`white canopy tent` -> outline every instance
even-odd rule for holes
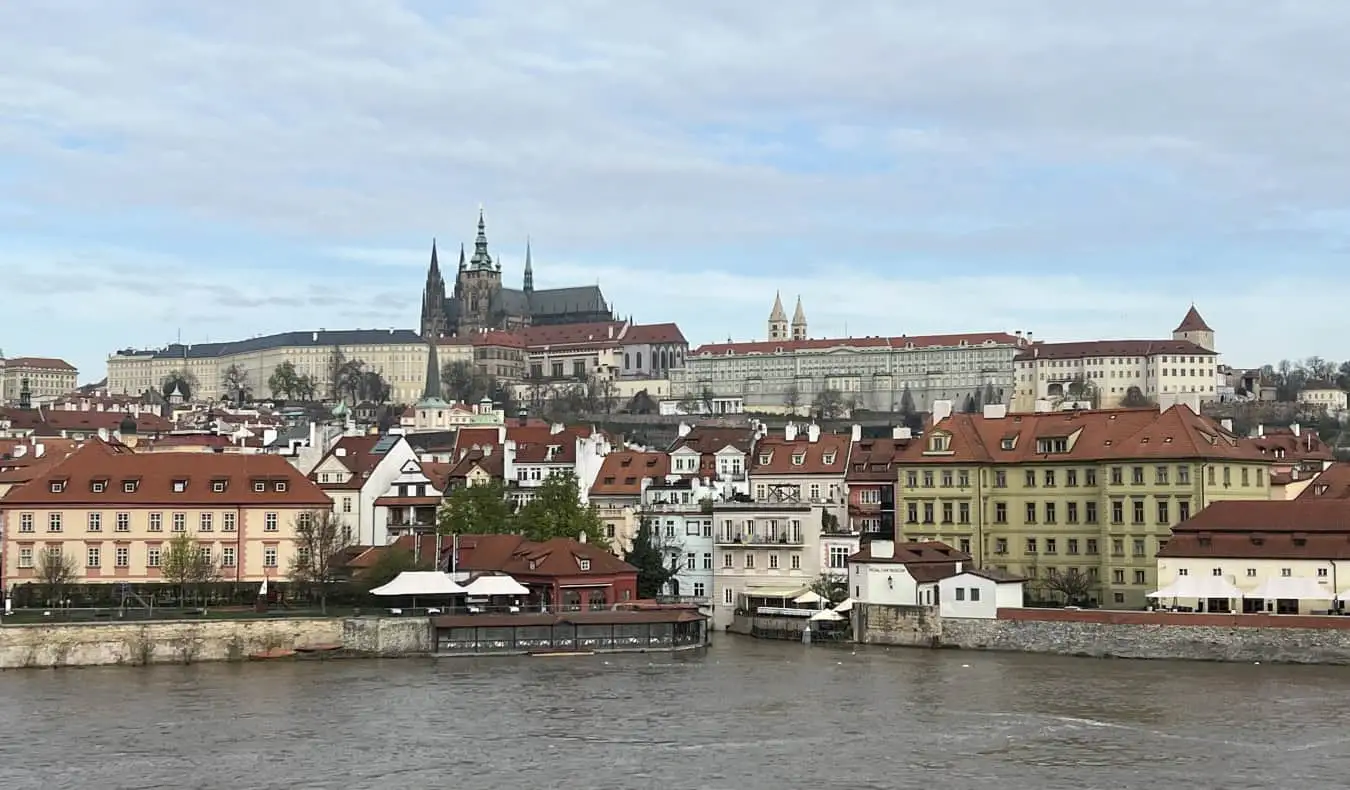
[[[529,594],[529,590],[509,575],[484,575],[475,579],[463,589],[469,596],[478,597],[505,596],[521,596]]]
[[[1146,597],[1153,599],[1183,598],[1188,599],[1238,599],[1244,597],[1242,591],[1222,576],[1179,576],[1173,583],[1154,592],[1148,593]]]
[[[841,602],[834,607],[834,611],[842,613],[851,611],[855,603],[854,599],[850,597]]]
[[[809,617],[809,621],[841,621],[845,619],[843,615],[832,609],[823,609]]]
[[[821,604],[824,600],[821,596],[812,590],[808,590],[792,599],[792,602],[798,604]]]
[[[1267,578],[1252,591],[1244,593],[1243,597],[1249,599],[1280,600],[1331,600],[1335,597],[1330,589],[1322,586],[1316,580],[1305,577],[1288,577],[1278,576]]]
[[[466,590],[450,578],[447,574],[436,571],[404,571],[392,581],[370,591],[375,595],[384,597],[401,596],[437,596],[463,594]]]

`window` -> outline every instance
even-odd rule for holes
[[[225,481],[221,480],[217,480],[212,482],[212,491],[215,493],[223,493],[225,490]]]
[[[1166,500],[1157,500],[1157,520],[1159,525],[1169,525],[1170,521],[1170,513],[1169,502]]]
[[[1135,499],[1133,502],[1132,512],[1134,524],[1145,524],[1145,503],[1143,499]]]
[[[33,513],[22,513],[20,517],[20,524],[19,531],[23,533],[30,533],[34,532],[34,517]]]
[[[744,563],[744,567],[747,569],[753,569],[755,566],[755,558],[753,552],[747,552],[745,556]]]
[[[235,567],[237,562],[236,547],[232,546],[223,546],[221,556],[221,565],[224,567]]]
[[[91,484],[91,491],[94,493],[103,493],[105,489],[106,483],[103,481],[93,481]]]
[[[958,504],[958,523],[961,524],[966,525],[970,524],[970,502],[963,501]]]
[[[1139,585],[1144,585],[1146,582],[1146,572],[1142,570],[1136,570],[1134,573],[1134,584]]]
[[[981,599],[980,593],[980,589],[976,587],[972,587],[970,590],[970,602],[979,602]]]
[[[1132,468],[1131,480],[1133,485],[1144,485],[1144,467],[1140,466],[1136,466]]]
[[[1110,483],[1113,485],[1123,485],[1123,467],[1112,467],[1110,470]]]
[[[994,488],[1007,488],[1007,476],[1006,471],[999,470],[994,473]]]
[[[700,533],[701,522],[697,521],[686,521],[686,536],[698,536]]]
[[[47,532],[62,532],[63,527],[62,520],[62,514],[58,512],[49,513],[48,520],[48,525]]]
[[[928,488],[934,487],[934,475],[932,471],[923,471],[923,487]]]
[[[97,569],[101,567],[101,548],[97,546],[87,546],[86,566],[90,569]]]
[[[918,522],[918,504],[914,502],[908,502],[906,509],[906,522],[912,524]]]
[[[1032,537],[1026,538],[1025,545],[1025,552],[1028,554],[1037,554],[1038,548],[1038,543],[1037,538]]]
[[[1249,485],[1249,469],[1244,466],[1241,470],[1241,485],[1245,487]]]
[[[1072,555],[1079,555],[1080,540],[1076,538],[1069,538],[1066,542],[1066,546],[1067,554]]]
[[[918,471],[908,471],[906,475],[907,487],[912,488],[918,488]]]
[[[33,551],[32,547],[20,547],[18,555],[18,567],[23,568],[32,568],[34,564]]]
[[[132,480],[128,480],[123,482],[123,489],[124,493],[134,493],[136,490],[136,482]]]
[[[730,553],[724,553],[723,568],[733,568],[733,555]]]
[[[177,512],[172,514],[172,531],[176,533],[186,532],[186,513]]]
[[[344,496],[342,499],[342,513],[352,513],[352,498],[349,496]]]
[[[1026,470],[1024,474],[1025,480],[1024,485],[1028,488],[1033,488],[1037,486],[1036,474],[1035,470]]]
[[[1318,568],[1316,576],[1321,577],[1326,577],[1328,574],[1328,568]]]
[[[1029,502],[1025,504],[1025,524],[1035,524],[1037,520],[1037,506],[1035,502]]]
[[[1188,576],[1189,572],[1187,568],[1178,569],[1178,576]]]
[[[1065,476],[1065,483],[1066,487],[1078,487],[1078,477],[1076,469],[1067,469]]]
[[[283,493],[287,491],[287,481],[277,481],[274,488],[277,493]]]
[[[948,501],[942,502],[942,524],[949,524],[953,523],[954,503]]]
[[[995,541],[995,553],[1001,555],[1008,554],[1008,544],[1006,538],[997,538]]]
[[[130,514],[125,512],[120,512],[115,514],[115,532],[130,532]]]
[[[771,553],[769,556],[769,560],[768,567],[771,569],[778,569],[779,565],[779,555],[776,553]]]
[[[266,545],[263,550],[263,563],[264,567],[272,568],[277,567],[278,550],[275,545]]]
[[[1068,502],[1066,505],[1066,523],[1071,524],[1078,524],[1078,502]]]
[[[953,486],[954,477],[951,470],[944,470],[941,474],[941,486],[945,488],[949,488]]]
[[[996,502],[994,508],[994,523],[999,524],[1007,524],[1007,504],[1003,502]]]
[[[266,491],[266,486],[264,481],[255,481],[253,487],[255,493],[262,493]]]
[[[152,568],[161,566],[161,548],[157,546],[149,546],[146,551],[146,566]]]
[[[1190,504],[1189,500],[1178,500],[1178,521],[1184,521],[1190,518]]]
[[[957,478],[959,487],[964,488],[969,487],[970,483],[970,479],[969,470],[959,470]]]
[[[222,531],[227,532],[232,532],[236,531],[236,514],[233,512],[226,512],[222,514]]]
[[[148,531],[153,532],[162,532],[162,513],[153,512],[148,515]]]
[[[1055,502],[1049,501],[1044,504],[1044,523],[1049,524],[1056,524],[1056,509]]]
[[[1122,500],[1113,500],[1111,504],[1111,524],[1124,524],[1124,504]]]
[[[1096,469],[1086,469],[1084,472],[1084,485],[1090,487],[1095,487],[1097,484],[1097,473]]]
[[[1214,567],[1216,568],[1212,568],[1212,576],[1218,577],[1223,575],[1222,568],[1218,567]]]
[[[723,600],[725,605],[732,605],[734,602],[734,591],[732,587],[728,586],[723,588]]]
[[[175,493],[183,493],[186,489],[187,481],[183,479],[176,479],[172,481],[172,491]]]
[[[1281,577],[1285,577],[1287,578],[1292,576],[1292,568],[1281,568]]]
[[[199,515],[199,531],[206,532],[211,532],[214,528],[214,523],[213,514],[209,512],[204,512]]]
[[[923,523],[928,524],[934,524],[934,502],[925,502],[923,505]]]
[[[266,512],[264,515],[264,532],[278,532],[278,514],[275,512]]]
[[[713,556],[711,552],[707,552],[702,555],[702,569],[711,571],[713,568]]]
[[[1187,465],[1178,465],[1176,469],[1176,477],[1178,485],[1189,485],[1190,481],[1190,467]]]
[[[1113,593],[1113,602],[1117,604],[1123,604],[1125,601],[1125,597],[1123,593]]]
[[[1057,538],[1045,538],[1045,552],[1048,554],[1057,554]]]
[[[792,570],[801,570],[801,554],[791,554],[791,560],[790,564]]]
[[[115,567],[120,568],[124,568],[129,567],[129,557],[130,551],[128,546],[117,546],[115,549]]]
[[[1116,584],[1124,584],[1125,580],[1125,573],[1123,569],[1117,569],[1112,571],[1112,581]],[[1121,600],[1123,601],[1123,596],[1121,596]]]
[[[965,588],[958,587],[954,589],[955,595],[955,601],[965,601]]]
[[[829,550],[829,567],[833,569],[841,569],[846,568],[848,563],[849,549],[845,546],[831,546]]]
[[[1051,469],[1052,470],[1045,470],[1044,475],[1044,487],[1056,487],[1056,475],[1055,470]]]
[[[969,538],[963,538],[965,537],[959,539],[959,543],[958,547],[961,552],[968,554],[971,552],[971,542]]]
[[[697,570],[697,554],[692,552],[686,553],[686,570]]]
[[[590,559],[582,558],[578,558],[578,564],[579,570],[583,571],[583,572],[591,570],[591,563]]]
[[[1094,538],[1086,539],[1086,553],[1090,555],[1096,555],[1099,553],[1098,548],[1098,540]]]
[[[1124,543],[1123,539],[1116,538],[1118,539],[1112,539],[1112,552],[1113,556],[1124,556]]]
[[[1084,503],[1084,524],[1098,524],[1097,502],[1093,501]]]
[[[101,532],[101,513],[97,512],[91,512],[87,514],[87,531],[92,532]]]

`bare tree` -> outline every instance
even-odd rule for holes
[[[340,552],[351,543],[350,529],[331,511],[316,510],[300,513],[294,522],[296,552],[291,562],[289,577],[297,585],[308,587],[319,599],[321,611],[325,613],[328,594],[333,586],[340,581],[338,570]]]
[[[839,604],[848,597],[848,585],[845,576],[827,573],[823,573],[812,582],[810,589],[831,605]]]
[[[65,600],[67,592],[77,577],[76,560],[58,547],[50,547],[39,553],[36,570],[36,575],[43,587],[45,597],[49,604],[58,605]]]
[[[784,392],[783,397],[784,405],[792,416],[796,416],[801,403],[801,394],[800,389],[794,380],[787,388]]]
[[[237,363],[231,363],[221,374],[221,388],[225,397],[242,402],[251,392],[247,373],[243,366]]]
[[[811,406],[821,419],[828,420],[836,419],[843,414],[844,406],[844,401],[840,391],[833,389],[826,389],[817,394]]]
[[[206,587],[219,579],[219,571],[208,546],[201,546],[193,533],[184,532],[176,535],[169,541],[162,557],[160,569],[162,579],[176,587],[181,607],[188,599],[189,589],[195,593],[194,597],[200,599]]]
[[[1060,594],[1064,597],[1066,605],[1082,605],[1087,603],[1094,586],[1092,579],[1075,568],[1063,572],[1053,569],[1040,583],[1046,591]]]
[[[1120,404],[1122,408],[1150,408],[1156,405],[1152,400],[1145,396],[1139,387],[1130,386]]]
[[[162,380],[160,390],[163,397],[168,397],[174,389],[181,389],[184,393],[185,400],[190,400],[199,390],[197,377],[193,373],[180,369],[171,370]]]

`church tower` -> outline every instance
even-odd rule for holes
[[[460,334],[493,327],[493,311],[497,308],[502,287],[500,263],[495,263],[488,250],[483,210],[480,206],[474,254],[466,261],[462,250],[455,292],[458,299],[460,312],[458,323]]]
[[[798,296],[794,315],[791,324],[791,339],[795,341],[807,339],[807,323],[800,295]]]
[[[768,337],[769,341],[785,340],[789,338],[789,325],[786,314],[781,301],[781,293],[776,293],[775,300],[768,321]]]
[[[436,243],[433,239],[430,264],[423,294],[420,335],[425,338],[432,341],[445,334],[448,328],[445,307],[446,296],[444,279],[439,268]]]
[[[1189,341],[1209,351],[1216,351],[1215,332],[1207,324],[1198,311],[1193,303],[1189,310],[1173,333],[1173,339],[1180,341]]]
[[[527,247],[525,259],[523,290],[527,295],[534,291],[534,285],[532,265],[531,244],[527,237]]]

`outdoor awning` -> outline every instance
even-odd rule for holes
[[[462,594],[466,590],[451,579],[447,574],[436,571],[404,571],[392,581],[380,587],[370,590],[372,594],[379,596],[425,596]]]
[[[1236,599],[1244,597],[1242,591],[1222,576],[1180,576],[1171,584],[1147,595],[1148,598],[1157,599],[1183,598],[1192,599]]]
[[[1244,598],[1271,600],[1283,599],[1290,600],[1331,600],[1335,597],[1332,590],[1319,584],[1316,580],[1305,577],[1290,577],[1276,576],[1267,578],[1253,590],[1244,594]]]
[[[749,588],[743,591],[744,595],[755,598],[778,598],[786,600],[790,600],[803,591],[799,588],[792,588],[788,589],[778,588]]]
[[[812,590],[808,590],[792,599],[792,603],[803,604],[816,604],[821,603],[824,599],[818,594]]]
[[[809,617],[809,621],[841,621],[845,619],[843,615],[831,609],[823,609]]]
[[[510,576],[504,575],[487,575],[478,577],[468,584],[464,589],[468,595],[476,597],[505,596],[519,596],[529,594],[529,590]]]
[[[855,602],[852,597],[846,599],[834,607],[834,611],[843,613],[851,611]]]

